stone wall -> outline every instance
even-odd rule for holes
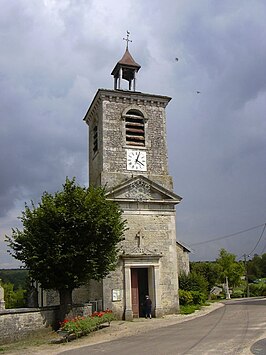
[[[160,260],[159,264],[160,270],[160,277],[157,286],[157,292],[161,295],[160,299],[160,303],[162,310],[162,314],[166,314],[177,313],[179,309],[178,294],[178,284],[177,261],[175,230],[175,212],[164,212],[159,213],[148,211],[141,211],[137,219],[135,213],[124,210],[124,216],[127,221],[128,229],[125,234],[125,239],[122,244],[122,249],[131,254],[136,250],[137,242],[136,236],[139,231],[142,238],[142,246],[144,255],[160,254]],[[104,281],[104,307],[112,309],[118,318],[123,318],[125,300],[123,292],[125,283],[124,274],[124,266],[121,258],[115,271],[111,273]],[[113,302],[111,296],[112,289],[117,289],[121,290],[121,300]],[[150,295],[152,294],[152,289],[149,289]],[[153,306],[156,306],[153,299]]]
[[[49,307],[45,309],[11,309],[0,312],[0,344],[6,343],[15,340],[25,337],[30,333],[44,328],[55,324],[55,316],[58,309],[57,307]]]
[[[0,344],[6,343],[23,338],[36,331],[47,327],[56,325],[56,317],[59,310],[59,306],[52,306],[54,307],[36,308],[6,309],[0,312]],[[91,304],[86,304],[84,305],[76,305],[72,307],[67,316],[67,318],[73,318],[77,316],[90,316],[92,313],[92,308]]]
[[[190,270],[189,263],[189,251],[187,250],[181,245],[177,242],[176,245],[177,256],[177,260],[178,266],[177,264],[178,270],[178,275],[185,273],[187,276]]]
[[[142,172],[143,175],[172,191],[173,187],[172,178],[168,174],[168,161],[166,137],[166,123],[165,108],[170,100],[170,97],[125,91],[118,91],[99,89],[87,114],[84,120],[90,125],[89,136],[89,178],[90,184],[100,184],[109,188],[116,186],[132,176],[133,172],[127,170],[126,157],[126,148],[135,148],[131,146],[126,146],[126,140],[124,116],[127,111],[134,109],[140,110],[145,118],[145,149],[147,156],[148,167],[147,172]],[[98,133],[98,141],[99,145],[96,154],[93,150],[94,127],[97,127]]]

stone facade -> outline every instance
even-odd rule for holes
[[[129,320],[142,315],[142,302],[146,294],[150,295],[153,307],[153,315],[158,317],[164,314],[175,313],[179,312],[178,287],[178,262],[177,258],[175,205],[181,201],[181,197],[173,193],[172,177],[168,174],[168,161],[166,135],[166,118],[165,109],[170,99],[169,97],[122,90],[109,90],[99,89],[94,98],[84,119],[89,126],[89,184],[106,186],[108,190],[108,198],[119,203],[127,223],[128,229],[125,234],[125,239],[121,244],[121,253],[116,270],[103,280],[101,288],[97,296],[103,299],[103,308],[110,308],[121,318]],[[144,127],[144,133],[142,138],[145,142],[141,146],[128,143],[127,138],[126,120],[129,112],[133,112],[137,116],[143,117]],[[147,167],[140,172],[128,168],[127,159],[127,150],[135,149],[139,152],[145,152]]]
[[[78,290],[74,290],[73,297],[73,302],[92,302],[96,307],[111,308],[118,318],[129,320],[143,315],[142,303],[148,293],[152,301],[152,313],[155,317],[179,312],[178,285],[178,275],[181,271],[187,273],[189,269],[188,249],[176,241],[176,213],[175,206],[180,203],[181,197],[173,193],[173,183],[168,171],[168,159],[166,133],[166,115],[165,110],[171,98],[164,96],[131,91],[132,83],[135,90],[135,76],[140,67],[132,58],[127,48],[124,56],[117,64],[113,72],[115,80],[115,90],[99,89],[96,94],[83,120],[89,125],[89,179],[90,185],[107,187],[107,198],[118,203],[127,222],[127,228],[124,241],[120,245],[120,253],[116,269],[100,282],[92,281]],[[59,301],[55,294],[47,294],[45,301],[49,304]],[[120,90],[120,83],[123,78],[129,81],[129,90]]]
[[[182,274],[183,273],[187,275],[188,275],[189,271],[190,271],[189,262],[189,254],[191,251],[188,247],[184,246],[181,242],[177,242],[176,244],[177,258],[177,263],[178,275]]]
[[[143,114],[145,121],[145,147],[143,148],[147,153],[147,171],[143,175],[172,191],[173,187],[172,178],[168,174],[168,159],[166,141],[166,125],[165,108],[170,100],[169,97],[139,93],[140,92],[119,91],[99,89],[85,117],[85,121],[89,124],[90,128],[89,133],[89,180],[91,184],[106,186],[110,188],[114,187],[136,174],[126,169],[126,148],[133,148],[126,145],[124,116],[126,112],[132,110],[138,110]],[[99,149],[94,153],[94,129],[96,126],[98,130]]]
[[[136,92],[136,74],[141,67],[133,59],[127,48],[124,56],[116,65],[112,73],[114,77],[114,90],[102,89],[98,90],[84,118],[89,127],[89,184],[95,186],[105,186],[107,190],[107,198],[118,203],[127,222],[127,228],[124,241],[120,245],[120,254],[116,269],[100,282],[91,281],[83,287],[73,292],[73,302],[91,302],[102,309],[110,308],[119,318],[129,320],[143,315],[142,303],[148,293],[152,301],[152,313],[155,317],[179,312],[178,285],[178,275],[182,270],[187,273],[189,269],[188,250],[176,242],[176,214],[175,207],[183,199],[173,192],[173,182],[168,170],[168,159],[166,133],[166,116],[165,109],[172,98],[165,96]],[[40,305],[59,304],[58,293],[38,291]],[[122,79],[129,81],[129,90],[120,90]]]

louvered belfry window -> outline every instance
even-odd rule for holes
[[[127,145],[138,146],[145,146],[145,135],[144,118],[142,113],[136,110],[129,110],[126,115],[125,117],[126,139],[126,143]]]

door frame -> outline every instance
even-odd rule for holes
[[[160,267],[160,261],[161,255],[153,255],[137,256],[135,255],[131,257],[129,256],[123,256],[124,262],[124,281],[125,279],[124,288],[124,316],[125,320],[133,320],[132,300],[131,285],[131,268],[148,268],[148,288],[151,299],[153,304],[154,316],[159,318],[162,314],[161,307],[161,291],[159,286],[160,284],[160,275],[159,271]]]

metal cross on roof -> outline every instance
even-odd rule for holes
[[[132,42],[133,41],[129,39],[130,32],[128,30],[127,33],[127,38],[123,38],[123,40],[127,41],[126,49],[128,49],[128,42]]]

